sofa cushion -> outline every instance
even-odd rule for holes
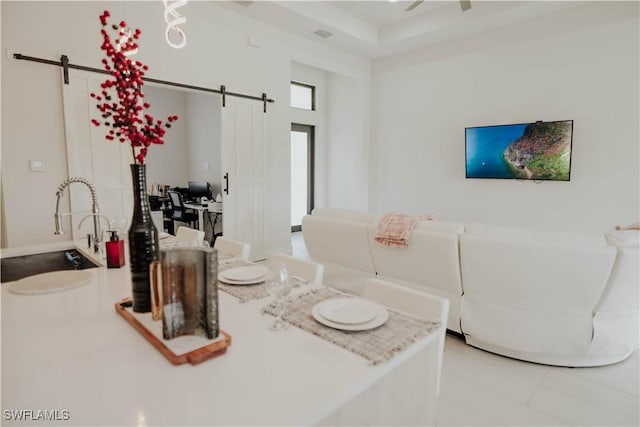
[[[462,223],[436,220],[427,220],[423,221],[419,221],[416,225],[415,230],[423,230],[432,232],[436,232],[454,234],[460,234],[464,231],[464,227]]]
[[[613,229],[606,234],[606,238],[609,244],[618,248],[636,248],[640,247],[640,231],[636,230],[617,230]]]
[[[364,272],[376,274],[370,250],[368,225],[358,221],[347,221],[332,217],[326,217],[315,215],[308,215],[302,218],[302,233],[308,251],[311,258],[320,262],[327,261]]]
[[[464,232],[464,226],[461,222],[456,222],[436,220],[421,220],[416,223],[414,230],[423,230],[427,231],[444,233],[455,234],[460,234]],[[373,224],[377,225],[383,216],[383,215],[374,215]]]
[[[460,238],[460,261],[464,294],[479,299],[501,305],[530,310],[592,313],[601,297],[612,269],[616,255],[616,249],[611,247],[575,246],[557,243],[531,242],[464,234]]]
[[[372,224],[369,229],[371,248],[375,269],[380,277],[390,281],[401,283],[422,291],[435,293],[450,299],[450,317],[447,328],[459,332],[459,317],[458,304],[462,291],[460,272],[458,233],[434,232],[422,229],[414,229],[409,239],[409,245],[405,248],[391,247],[375,242],[376,225]]]
[[[560,231],[553,231],[537,230],[525,228],[507,227],[493,225],[473,223],[465,223],[464,228],[465,234],[511,240],[530,241],[576,245],[601,246],[607,246],[608,244],[604,235],[595,233],[575,233]]]

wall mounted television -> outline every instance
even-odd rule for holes
[[[465,128],[465,144],[466,178],[513,179],[533,180],[570,181],[573,120],[538,122],[490,126],[471,127]]]

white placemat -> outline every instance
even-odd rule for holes
[[[315,320],[312,315],[313,306],[330,298],[350,297],[348,295],[333,289],[324,287],[312,290],[296,297],[286,304],[286,310],[283,319],[292,325],[309,332],[321,338],[346,349],[367,359],[374,365],[389,360],[395,355],[420,339],[432,333],[442,326],[440,322],[422,319],[387,308],[389,313],[389,318],[383,325],[373,329],[362,331],[347,331],[335,329],[324,325]],[[267,306],[263,311],[273,315],[272,306]]]

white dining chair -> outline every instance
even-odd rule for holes
[[[362,393],[351,400],[348,405],[354,408],[363,408],[355,416],[344,407],[322,421],[321,425],[436,425],[441,372],[449,304],[447,299],[376,278],[365,279],[361,287],[362,291],[359,297],[382,304],[390,309],[423,319],[440,322],[440,327],[408,348],[397,354],[387,363],[396,365],[393,378],[389,377],[369,387],[366,393]],[[400,412],[392,410],[367,412],[364,408],[377,408],[382,406],[393,407],[412,407],[411,411]],[[395,388],[403,388],[402,400],[398,400],[393,393],[387,392]]]
[[[312,285],[318,286],[322,284],[324,270],[324,266],[322,264],[315,262],[298,258],[286,254],[278,253],[269,258],[270,263],[282,263],[285,265],[290,276],[294,276],[305,281],[308,281]]]
[[[442,326],[436,331],[435,347],[433,365],[434,376],[437,380],[436,385],[436,391],[439,395],[440,383],[440,377],[449,308],[449,301],[439,296],[410,288],[390,282],[378,279],[366,279],[361,296],[366,299],[378,302],[398,311],[426,320],[439,321]]]
[[[178,245],[185,245],[197,247],[201,247],[204,240],[205,232],[188,227],[184,226],[179,226],[176,233],[176,241]]]
[[[225,236],[220,236],[215,239],[214,248],[220,252],[231,254],[233,256],[239,258],[243,260],[248,260],[250,255],[251,245],[247,243],[224,237]]]

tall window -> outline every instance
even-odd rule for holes
[[[313,208],[313,181],[314,149],[313,136],[314,130],[313,126],[306,125],[292,124],[291,133],[291,220],[292,232],[301,231],[301,222],[303,217],[311,212]]]
[[[291,98],[290,102],[291,107],[309,110],[315,110],[315,87],[308,85],[300,83],[295,82],[291,82]]]

